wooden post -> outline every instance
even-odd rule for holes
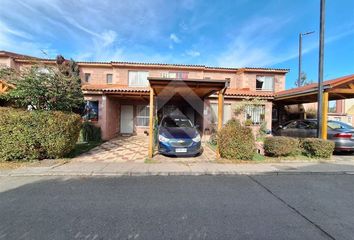
[[[219,132],[221,130],[223,123],[223,113],[224,91],[222,90],[220,90],[218,94],[218,122],[217,131]],[[220,156],[219,147],[217,147],[217,157],[219,158]]]
[[[222,91],[223,90],[219,91],[218,98],[218,123],[217,130],[220,131],[222,127],[223,123],[223,108],[224,96]]]
[[[322,115],[323,113],[322,120],[322,134],[321,138],[323,139],[327,139],[327,128],[328,110],[328,105],[329,105],[328,101],[329,97],[329,93],[327,92],[323,92],[323,102]]]
[[[153,88],[150,87],[150,98],[149,115],[149,142],[148,157],[151,158],[153,157],[154,139],[154,130],[153,132],[154,124],[154,93]]]

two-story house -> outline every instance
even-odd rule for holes
[[[174,85],[165,85],[163,91],[155,94],[156,102],[154,111],[158,122],[164,115],[176,112],[186,115],[198,127],[202,133],[210,133],[213,129],[218,120],[218,96],[216,91],[207,84],[225,82],[223,109],[223,122],[225,123],[232,118],[238,118],[242,121],[247,121],[257,127],[263,122],[267,123],[267,128],[271,130],[272,118],[272,102],[275,92],[285,90],[285,76],[289,69],[255,68],[234,68],[212,67],[201,65],[191,65],[175,64],[116,62],[78,62],[80,70],[84,95],[86,101],[85,118],[95,123],[101,127],[103,139],[110,139],[120,134],[143,134],[148,130],[149,122],[149,104],[151,87],[151,81],[158,85],[161,81],[165,84],[174,83]],[[55,64],[55,59],[41,59],[8,52],[0,51],[0,64],[15,68],[20,68],[36,61],[46,64]],[[234,104],[243,100],[257,98],[263,100],[261,105],[248,106],[242,114],[236,115],[233,108]],[[184,88],[183,92],[178,90]]]

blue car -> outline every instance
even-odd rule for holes
[[[158,148],[160,153],[164,155],[177,156],[191,156],[200,154],[202,150],[201,143],[201,137],[196,127],[192,124],[190,120],[184,116],[165,116],[162,120],[159,126],[158,133],[158,140],[159,144]]]

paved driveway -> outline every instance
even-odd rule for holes
[[[139,162],[143,162],[147,159],[148,145],[148,136],[131,136],[129,137],[118,137],[106,142],[99,146],[73,159],[74,162]],[[204,152],[200,156],[184,158],[168,157],[157,154],[154,157],[154,162],[210,162],[215,161],[216,157],[215,153],[210,147],[203,143]]]

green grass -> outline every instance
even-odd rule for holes
[[[102,144],[104,142],[100,141],[93,141],[89,142],[78,142],[75,147],[66,157],[71,158],[77,157],[78,156]]]
[[[159,161],[151,158],[145,158],[144,163],[148,164],[161,163]]]

